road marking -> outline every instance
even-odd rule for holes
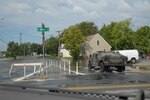
[[[131,85],[118,85],[104,86],[87,86],[83,87],[85,86],[81,87],[70,87],[64,88],[62,89],[69,90],[86,90],[99,89],[108,89],[121,88],[131,88],[144,87],[149,87],[150,85],[150,84],[135,84]]]

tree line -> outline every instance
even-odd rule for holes
[[[45,49],[46,54],[55,55],[59,54],[58,53],[58,50],[59,42],[65,44],[65,48],[70,51],[70,53],[73,58],[74,59],[78,59],[85,42],[86,42],[86,37],[90,35],[92,35],[98,33],[111,45],[113,51],[114,50],[132,49],[136,49],[140,52],[147,54],[150,52],[150,27],[148,26],[144,26],[140,27],[136,30],[133,30],[132,27],[132,20],[130,19],[126,19],[118,22],[112,22],[109,24],[104,24],[99,30],[98,28],[95,24],[94,22],[83,21],[83,22],[73,25],[72,25],[65,29],[59,37],[55,37],[51,36],[50,38],[45,41],[46,48]],[[27,55],[31,54],[33,52],[37,52],[38,54],[42,54],[42,44],[30,43],[19,44],[12,41],[8,45],[7,52],[8,56]]]
[[[112,46],[112,50],[116,50],[131,49],[136,49],[140,52],[142,52],[146,54],[150,52],[150,27],[148,26],[143,26],[134,31],[131,26],[131,19],[125,19],[125,20],[118,22],[111,22],[111,23],[106,25],[105,23],[99,31],[100,35]]]
[[[14,57],[15,60],[17,56],[29,56],[33,55],[33,52],[35,52],[39,55],[43,53],[42,44],[34,43],[26,42],[28,43],[22,43],[20,44],[16,42],[12,41],[8,43],[7,52],[6,51],[6,56],[13,57]],[[45,48],[45,52],[46,54],[55,55],[58,53],[58,38],[56,37],[51,37],[45,41],[45,46],[46,44]]]

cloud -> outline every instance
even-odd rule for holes
[[[126,18],[132,18],[134,26],[137,28],[140,26],[146,25],[150,25],[150,1],[148,0],[96,0],[47,0],[0,0],[0,18],[4,17],[6,19],[3,21],[3,25],[0,21],[0,26],[4,26],[0,28],[0,30],[2,30],[1,28],[6,28],[1,31],[2,33],[10,33],[12,32],[7,30],[8,27],[19,32],[33,34],[37,34],[36,29],[36,27],[41,25],[41,22],[45,23],[48,26],[50,26],[50,30],[49,34],[55,34],[55,31],[64,29],[71,25],[82,22],[83,21],[90,21],[95,22],[98,27],[100,27],[105,23],[109,23],[113,21],[120,21],[125,19]]]
[[[51,16],[54,15],[52,16],[57,15],[53,12],[51,12],[48,10],[40,8],[37,8],[35,11],[35,13],[40,14],[44,16],[45,15],[49,15]]]
[[[17,14],[27,13],[31,13],[32,8],[27,4],[23,3],[13,2],[9,3],[5,3],[2,5],[0,7],[1,10],[0,11],[1,13],[6,15]]]
[[[72,12],[79,13],[86,13],[86,11],[82,8],[78,6],[74,6],[72,10],[74,11]]]

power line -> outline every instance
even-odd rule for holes
[[[1,39],[0,39],[3,43],[8,44],[7,42]]]

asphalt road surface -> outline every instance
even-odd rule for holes
[[[58,66],[55,70],[49,70],[48,74],[46,79],[40,79],[37,74],[35,77],[33,77],[19,82],[15,82],[10,79],[4,78],[2,79],[1,83],[4,84],[9,84],[17,86],[35,88],[54,89],[58,90],[62,90],[64,91],[60,91],[61,95],[57,94],[59,92],[55,91],[53,91],[57,93],[54,95],[48,95],[47,96],[45,92],[39,93],[34,93],[34,91],[29,92],[31,93],[25,93],[27,92],[20,90],[18,92],[18,88],[14,90],[15,89],[5,89],[2,85],[0,92],[0,98],[5,98],[2,100],[6,100],[11,97],[15,100],[19,99],[23,96],[24,96],[28,97],[21,100],[28,100],[29,98],[39,100],[37,99],[43,98],[46,100],[49,98],[53,98],[59,100],[59,99],[64,100],[62,99],[68,100],[66,99],[77,100],[82,100],[86,99],[86,100],[92,97],[92,99],[97,99],[98,96],[101,99],[107,100],[107,98],[101,98],[101,95],[99,96],[99,94],[106,94],[115,95],[128,96],[132,99],[133,95],[135,98],[136,93],[140,90],[144,90],[145,94],[148,99],[149,100],[150,98],[150,73],[148,72],[141,72],[133,71],[131,67],[129,65],[126,69],[126,71],[122,73],[114,72],[116,71],[110,72],[101,73],[97,71],[91,72],[92,73],[87,72],[87,68],[83,69],[86,71],[82,72],[86,75],[64,74],[64,72],[59,72],[63,70],[60,70]],[[84,96],[82,95],[78,96],[76,95],[72,97],[73,92],[64,92],[65,91],[75,91],[75,94],[84,94]],[[32,60],[27,59],[25,60],[19,60],[16,62],[29,62]],[[146,61],[142,61],[142,63],[149,62],[147,59]],[[9,65],[12,62],[8,61],[8,63],[4,63]],[[9,94],[9,96],[3,95],[4,94]],[[41,60],[42,59],[38,59],[37,62]],[[5,64],[0,64],[0,65],[4,65]],[[118,97],[116,96],[113,98]],[[2,66],[1,69],[3,69]],[[18,95],[18,96],[15,95],[19,94]],[[131,69],[132,71],[129,70]],[[66,96],[67,93],[67,98]],[[88,96],[91,95],[93,96]]]

